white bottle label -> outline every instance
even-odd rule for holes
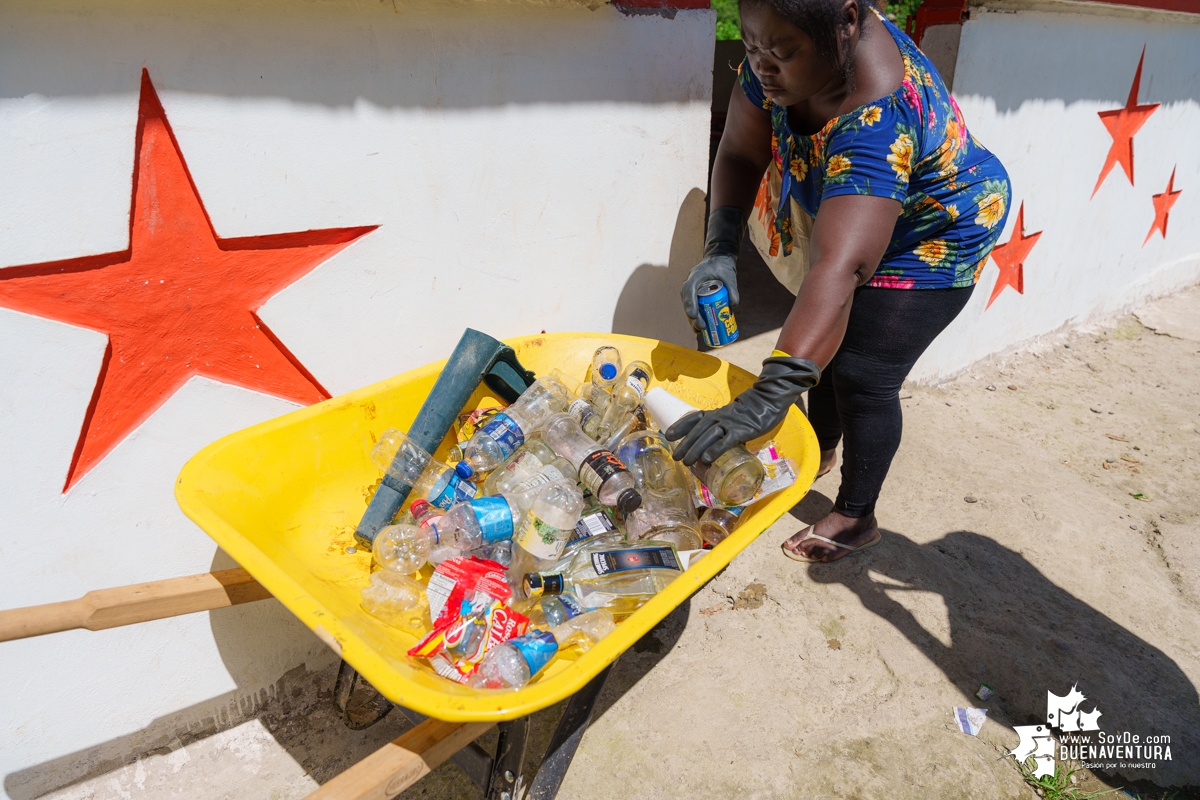
[[[531,511],[526,515],[526,520],[520,531],[514,537],[514,541],[533,556],[543,560],[557,559],[561,555],[565,545],[566,536],[564,531],[545,522]]]
[[[644,398],[649,377],[644,370],[638,368],[633,371],[627,379],[627,385],[636,392],[639,398]]]

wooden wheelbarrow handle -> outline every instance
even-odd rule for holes
[[[93,631],[235,605],[271,597],[270,593],[243,569],[238,568],[208,573],[88,592],[82,597],[74,600],[0,611],[0,642],[79,628],[85,628]]]

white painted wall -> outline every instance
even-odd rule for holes
[[[1025,264],[1023,296],[1009,288],[985,311],[998,271],[990,261],[967,307],[913,368],[912,380],[942,380],[988,354],[1002,351],[1063,326],[1127,308],[1141,300],[1200,281],[1200,51],[1200,16],[1106,11],[1079,12],[1080,5],[1061,3],[1061,12],[973,8],[962,32],[953,91],[973,135],[1002,159],[1013,181],[1013,207],[1002,242],[1008,242],[1021,201],[1025,202],[1026,233],[1045,231]],[[1139,103],[1162,103],[1134,139],[1135,187],[1131,185],[1118,165],[1094,196],[1090,198],[1112,140],[1096,113],[1124,106],[1143,45],[1146,51]],[[1171,213],[1166,241],[1157,234],[1141,247],[1155,216],[1151,196],[1164,191],[1172,169],[1177,167],[1175,189],[1183,189]]]
[[[124,249],[126,242],[140,72],[148,67],[215,228],[223,238],[375,223],[379,228],[273,298],[261,312],[267,324],[327,389],[341,393],[446,355],[467,324],[501,337],[545,330],[609,330],[656,286],[679,285],[698,246],[707,163],[714,16],[709,10],[634,16],[573,2],[369,3],[341,2],[177,3],[149,0],[135,3],[7,2],[0,18],[0,268]],[[288,402],[194,378],[67,494],[60,492],[104,351],[104,335],[0,308],[0,609],[63,600],[93,589],[232,566],[174,506],[172,480],[189,456],[215,438],[294,408]],[[332,655],[279,605],[269,602],[104,632],[74,632],[0,645],[0,769],[7,797],[27,798],[82,776],[89,765],[165,743],[178,730],[229,713],[300,662],[325,663]],[[693,341],[681,313],[628,331]]]

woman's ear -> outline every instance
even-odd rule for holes
[[[853,39],[859,32],[861,20],[861,9],[858,0],[843,0],[843,13],[842,24],[839,28],[839,34],[846,39]]]

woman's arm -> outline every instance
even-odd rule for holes
[[[888,198],[857,195],[842,195],[826,199],[821,204],[812,229],[809,249],[811,268],[803,283],[778,339],[777,349],[792,356],[807,359],[824,369],[835,354],[844,336],[855,289],[868,281],[877,269],[891,239],[902,205],[899,201]]]
[[[731,206],[741,209],[743,221],[749,218],[760,183],[772,156],[771,149],[772,132],[770,115],[749,100],[739,84],[735,83],[731,95],[726,123],[715,159],[711,181],[710,210]]]

